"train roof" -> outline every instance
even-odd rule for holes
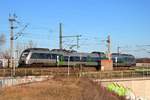
[[[49,52],[54,53],[66,56],[85,56],[98,57],[102,54],[105,54],[102,52],[94,52],[90,53],[80,52],[70,50],[62,49],[53,49]]]
[[[54,52],[58,52],[71,53],[76,52],[78,51],[72,50],[60,49],[53,49],[50,51]]]
[[[134,56],[130,54],[126,54],[116,53],[112,53],[112,56],[120,56],[118,55],[123,56]]]
[[[66,56],[86,56],[97,57],[102,56],[100,55],[105,53],[103,52],[96,52],[96,51],[89,53],[82,52],[78,52],[73,50],[59,49],[54,49],[50,50],[47,48],[28,48],[23,51],[24,52],[38,52],[51,53],[58,54]]]
[[[94,51],[91,53],[96,54],[106,54],[103,52]]]
[[[24,50],[24,52],[37,51],[51,51],[47,48],[28,48]]]

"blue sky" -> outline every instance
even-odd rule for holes
[[[137,49],[141,49],[145,48],[150,51],[150,47],[144,47],[140,48],[135,45],[149,45],[150,41],[149,37],[150,35],[150,0],[0,0],[0,34],[5,33],[7,37],[7,43],[5,48],[9,48],[9,30],[8,17],[9,13],[13,14],[14,13],[18,16],[17,20],[25,24],[29,23],[29,25],[22,36],[14,42],[26,43],[30,40],[33,40],[33,42],[37,43],[38,47],[58,48],[58,32],[59,32],[58,28],[59,22],[63,22],[63,35],[83,35],[80,39],[80,46],[79,51],[91,52],[92,51],[106,51],[106,44],[101,41],[106,39],[107,35],[110,35],[112,40],[112,52],[116,52],[118,45],[122,47],[121,50],[125,53],[129,53],[133,54],[138,57],[150,57],[150,54],[145,51],[136,51]],[[75,39],[66,39],[64,42],[64,47],[69,47],[68,45],[72,43],[73,44],[75,43]],[[18,32],[22,27],[19,25],[15,32]]]

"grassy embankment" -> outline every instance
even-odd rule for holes
[[[123,98],[116,95],[116,94],[109,92],[103,87],[87,79],[83,78],[62,78],[58,77],[60,78],[54,78],[50,80],[42,82],[27,84],[11,87],[3,89],[0,90],[0,100],[123,100]]]

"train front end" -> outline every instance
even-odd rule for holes
[[[22,67],[22,66],[30,64],[28,63],[29,61],[29,56],[30,52],[26,51],[23,51],[20,57],[18,64],[19,64],[18,67]]]

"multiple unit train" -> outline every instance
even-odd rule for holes
[[[25,50],[24,50],[21,55],[19,61],[19,67],[26,66],[34,65],[45,66],[79,66],[81,65],[86,67],[87,66],[93,67],[93,66],[97,68],[98,70],[100,67],[100,61],[103,59],[107,59],[104,53],[102,52],[83,53],[80,53],[75,51],[56,49],[51,50],[44,48],[29,48]],[[112,59],[114,63],[114,66],[131,66],[135,64],[135,60],[134,56],[125,54],[112,54]],[[116,57],[118,58],[118,62],[116,62]]]
[[[112,53],[113,66],[116,67],[126,67],[135,66],[136,64],[136,60],[134,56],[130,54],[122,54],[116,53]]]

